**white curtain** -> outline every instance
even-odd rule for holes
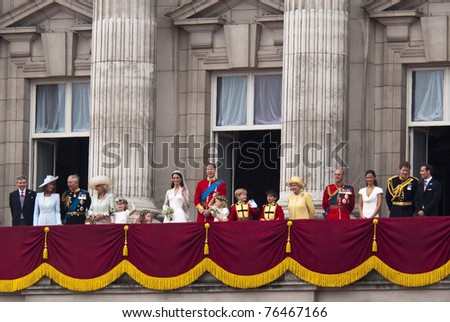
[[[54,84],[52,85],[38,85],[36,88],[36,127],[35,129],[36,133],[57,133],[64,132],[65,108],[65,84]]]
[[[247,113],[247,76],[234,76],[230,77],[219,77],[217,80],[217,115],[216,126],[229,126],[246,125],[247,121],[246,117]]]
[[[412,121],[443,121],[443,87],[444,73],[442,70],[436,71],[413,71],[413,92]]]
[[[72,88],[72,132],[84,132],[89,131],[90,125],[89,126],[90,118],[90,83],[73,83]]]
[[[264,75],[255,77],[254,110],[254,125],[275,124],[281,124],[281,89],[282,79],[281,75]]]

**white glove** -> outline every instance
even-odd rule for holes
[[[249,204],[251,208],[256,208],[258,207],[256,203],[253,199],[252,199],[248,201],[248,205]]]

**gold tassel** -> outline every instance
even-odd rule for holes
[[[43,255],[43,259],[48,259],[48,253],[47,240],[47,236],[50,229],[49,227],[45,227],[44,230],[45,235],[44,236],[44,244]]]
[[[123,252],[123,256],[126,257],[128,256],[128,252],[127,239],[127,232],[129,228],[128,225],[125,225],[124,227],[125,235],[124,240],[125,238],[124,243]]]
[[[372,252],[376,252],[378,251],[376,237],[376,228],[378,223],[378,219],[374,219],[373,221],[374,227],[374,233],[372,247]]]
[[[291,253],[291,245],[290,241],[291,229],[292,223],[293,225],[292,221],[288,221],[287,223],[288,229],[288,235],[286,247],[286,253]]]
[[[205,239],[204,251],[204,255],[209,255],[209,251],[208,238],[208,232],[210,225],[211,224],[207,223],[205,225],[206,232]]]

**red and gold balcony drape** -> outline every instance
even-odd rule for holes
[[[327,221],[321,220],[300,220],[276,222],[237,222],[204,224],[190,223],[151,225],[97,225],[30,227],[0,227],[0,292],[12,292],[29,287],[46,275],[62,287],[76,291],[92,291],[105,287],[125,273],[144,287],[160,290],[172,290],[188,285],[208,271],[225,284],[237,288],[255,288],[274,281],[287,271],[312,284],[327,287],[339,287],[355,282],[374,269],[394,284],[413,287],[428,285],[446,278],[450,273],[450,217],[429,218],[385,218],[374,220]]]

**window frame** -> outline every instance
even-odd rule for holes
[[[446,126],[450,125],[450,109],[445,108],[449,102],[450,98],[450,67],[415,67],[413,68],[409,68],[407,74],[407,124],[408,128],[419,127],[442,126]],[[412,121],[413,111],[412,100],[413,90],[413,71],[444,71],[443,90],[443,121]]]
[[[53,138],[85,137],[89,137],[89,131],[84,131],[76,132],[72,131],[72,84],[81,83],[90,83],[90,78],[79,78],[75,79],[55,79],[37,80],[33,80],[31,84],[31,90],[30,105],[31,109],[30,118],[30,133],[32,139]],[[37,86],[42,85],[57,85],[60,84],[65,84],[65,109],[64,132],[52,133],[36,133],[36,104]]]
[[[255,76],[274,75],[278,75],[282,76],[282,70],[267,70],[265,71],[254,71],[232,72],[219,72],[213,73],[211,80],[212,84],[211,91],[211,128],[213,132],[234,131],[268,130],[281,130],[282,124],[282,119],[279,124],[268,124],[254,125],[254,104]],[[247,120],[246,124],[237,126],[220,126],[216,125],[217,121],[217,79],[220,77],[228,77],[231,76],[247,76]],[[282,104],[280,107],[282,114]],[[280,91],[284,91],[282,87]]]

